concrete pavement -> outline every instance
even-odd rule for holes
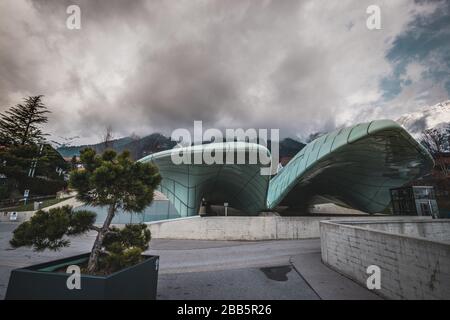
[[[320,299],[317,295],[309,286],[305,281],[290,265],[273,267],[233,269],[204,272],[199,272],[176,274],[164,274],[160,275],[158,287],[158,299],[174,299],[178,300],[189,299],[201,300],[201,299],[224,300],[234,299],[239,300],[245,299],[252,300],[276,300],[291,299],[314,300]]]
[[[213,241],[191,240],[152,240],[148,253],[160,255],[160,273],[158,285],[158,299],[265,299],[269,300],[280,299],[379,299],[378,296],[325,266],[320,262],[320,240],[316,239],[265,241]],[[38,253],[28,248],[11,249],[8,242],[17,223],[0,223],[0,299],[4,299],[10,271],[16,268],[90,251],[96,233],[92,232],[80,237],[71,238],[71,246],[58,252],[46,251]]]

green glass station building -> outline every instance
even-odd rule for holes
[[[188,158],[203,153],[206,149],[225,154],[230,153],[244,153],[248,158],[255,154],[270,154],[269,150],[263,145],[245,142],[235,142],[215,143],[168,150],[150,155],[139,160],[143,162],[151,161],[158,166],[162,177],[160,190],[171,202],[181,216],[192,216],[198,214],[202,201],[206,201],[210,204],[222,205],[226,202],[231,207],[249,215],[275,209],[280,206],[291,208],[305,208],[315,199],[319,198],[326,202],[342,204],[367,213],[381,212],[391,203],[390,190],[404,185],[429,173],[434,165],[431,155],[396,122],[389,120],[378,120],[337,130],[322,136],[306,145],[288,164],[274,175],[261,175],[261,169],[270,165],[265,165],[258,161],[254,164],[247,161],[241,164],[233,163],[191,163],[174,164],[172,157],[174,151]]]

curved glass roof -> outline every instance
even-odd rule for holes
[[[301,207],[315,196],[319,195],[337,203],[344,203],[362,211],[371,213],[383,211],[390,202],[390,189],[401,186],[429,172],[433,166],[433,161],[429,153],[398,124],[390,120],[378,120],[337,130],[322,136],[305,146],[285,167],[281,172],[270,181],[267,200],[267,206],[270,210],[278,205],[286,205],[292,207]]]
[[[199,211],[200,203],[203,198],[213,204],[222,204],[227,201],[230,206],[250,214],[269,209],[273,209],[279,205],[301,208],[308,204],[314,196],[322,196],[335,203],[344,203],[356,209],[370,213],[383,211],[390,202],[390,189],[401,186],[429,172],[433,166],[433,161],[429,153],[398,124],[390,120],[378,120],[334,131],[318,138],[307,145],[273,178],[261,174],[260,169],[265,166],[259,163],[251,164],[247,161],[241,164],[232,163],[194,164],[193,159],[210,150],[232,156],[243,151],[247,156],[261,153],[268,154],[268,150],[262,145],[242,142],[216,143],[169,150],[144,157],[138,161],[152,161],[158,166],[163,179],[159,190],[164,193],[182,216],[196,215]],[[175,164],[172,159],[174,152],[191,159],[191,163]]]
[[[213,204],[222,204],[228,202],[229,206],[246,212],[253,213],[264,210],[266,206],[266,197],[270,176],[264,176],[260,174],[260,169],[268,166],[262,165],[258,161],[254,164],[249,164],[248,157],[261,154],[269,155],[269,151],[263,145],[241,142],[231,142],[229,143],[213,143],[169,150],[150,155],[139,160],[144,162],[151,161],[157,165],[163,179],[160,185],[160,191],[165,194],[174,205],[181,216],[189,216],[198,214],[202,198]],[[209,149],[216,153],[222,152],[224,163],[214,164],[194,164],[195,156],[200,156]],[[237,160],[236,153],[246,154],[247,159],[246,164],[225,163],[227,155]],[[172,157],[173,153],[183,156],[188,156],[191,164],[174,164]]]

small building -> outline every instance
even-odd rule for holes
[[[393,210],[393,213],[397,215],[409,215],[428,216],[432,216],[435,218],[439,218],[439,211],[433,186],[409,186],[407,187],[395,188],[390,190]]]

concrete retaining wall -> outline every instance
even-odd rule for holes
[[[318,217],[313,218],[305,217],[269,217],[200,217],[184,218],[168,221],[156,222],[148,223],[152,234],[152,238],[175,239],[216,240],[259,240],[282,239],[298,239],[319,237],[319,221],[325,219]]]
[[[322,258],[323,262],[328,265],[365,286],[369,275],[366,271],[369,265],[378,265],[381,270],[381,289],[376,291],[384,297],[394,299],[450,299],[450,244],[444,242],[402,234],[395,234],[370,228],[370,223],[350,221],[323,221],[320,225]],[[449,220],[433,220],[428,222],[423,221],[415,222],[422,224],[427,223],[431,225],[423,228],[430,230],[434,228],[440,229],[449,228]],[[384,225],[385,230],[395,231],[401,222],[387,222],[376,222]],[[409,225],[409,229],[414,230],[411,226],[414,222],[409,222],[404,225]],[[440,227],[432,226],[432,224],[440,224]],[[381,229],[379,224],[376,228]],[[422,228],[417,226],[416,230]],[[408,229],[403,227],[404,231]]]
[[[217,240],[258,240],[295,239],[318,238],[320,235],[319,222],[325,220],[336,219],[336,217],[316,216],[288,217],[271,216],[245,217],[230,216],[226,217],[221,216],[213,217],[197,217],[184,218],[148,223],[152,234],[152,238],[169,239]],[[367,216],[363,219],[379,219],[383,217],[375,216],[367,217]],[[361,219],[361,217],[349,218],[344,219]],[[418,217],[417,219],[423,220],[429,218],[424,218]],[[391,219],[391,217],[385,218],[382,219]]]

